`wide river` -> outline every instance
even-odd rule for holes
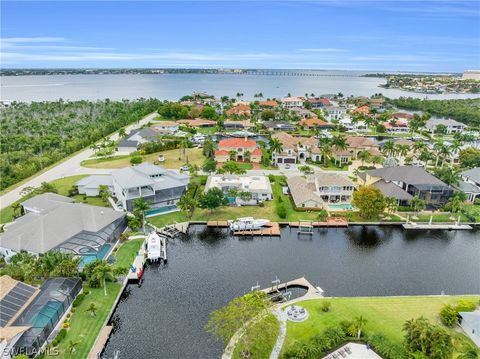
[[[459,94],[429,95],[407,92],[396,89],[386,89],[377,87],[387,81],[381,78],[361,77],[361,72],[347,71],[301,71],[306,74],[313,73],[321,76],[249,75],[193,74],[123,75],[56,75],[34,76],[8,76],[0,77],[0,99],[10,101],[49,101],[61,99],[70,100],[123,99],[149,98],[150,97],[171,100],[177,100],[181,97],[195,92],[205,92],[219,97],[225,95],[233,97],[239,92],[244,94],[244,99],[252,100],[254,94],[262,92],[265,97],[282,97],[288,94],[302,96],[306,93],[323,94],[333,94],[341,92],[346,96],[354,95],[370,96],[376,93],[382,93],[388,97],[395,98],[402,96],[408,96],[433,99],[479,97],[480,95],[463,95]]]
[[[295,229],[283,228],[281,238],[233,238],[224,231],[208,229],[203,226],[193,226],[187,239],[170,242],[168,265],[152,265],[146,268],[143,286],[129,285],[113,316],[114,331],[105,349],[105,356],[112,357],[115,351],[119,351],[119,358],[219,358],[224,347],[203,330],[210,312],[223,306],[230,300],[247,292],[258,283],[264,289],[277,277],[283,282],[304,276],[314,285],[323,288],[327,296],[373,296],[439,294],[480,294],[480,231],[428,231],[406,232],[397,227],[352,227],[345,229],[316,229],[314,235],[298,235]]]

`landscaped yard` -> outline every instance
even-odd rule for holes
[[[319,167],[325,170],[338,171],[348,171],[349,165],[350,164],[345,164],[341,166],[337,165],[332,159],[328,159],[326,167],[323,161],[318,163],[316,162],[308,161],[307,164]]]
[[[287,322],[287,336],[284,344],[283,350],[296,341],[305,342],[328,327],[338,325],[342,321],[350,321],[361,315],[368,321],[365,327],[365,333],[382,332],[390,341],[401,346],[403,339],[402,326],[406,320],[422,316],[441,325],[438,316],[443,305],[448,303],[454,304],[461,299],[468,299],[478,303],[480,296],[419,296],[417,297],[378,297],[328,298],[317,300],[305,301],[297,304],[308,310],[310,316],[305,322],[299,323]],[[328,300],[331,304],[331,310],[326,313],[321,310],[321,304]],[[456,331],[450,330],[451,334],[458,335]]]
[[[107,296],[104,296],[104,288],[89,288],[90,292],[76,308],[71,318],[70,327],[65,338],[59,343],[59,355],[55,358],[66,358],[70,359],[74,358],[83,359],[87,357],[107,317],[122,286],[117,283],[107,283]],[[98,309],[94,318],[87,310],[91,303],[94,303]],[[68,350],[68,345],[70,340],[78,343],[75,350],[72,354]]]
[[[181,159],[180,149],[174,149],[141,156],[144,162],[158,162],[159,155],[164,155],[165,162],[157,163],[166,168],[173,169],[178,169],[187,163],[187,160]],[[131,166],[130,160],[132,156],[116,156],[97,159],[90,159],[82,162],[82,166],[90,168],[98,168],[113,169]],[[205,159],[202,148],[190,148],[186,150],[187,154],[188,163],[192,165],[202,166]]]
[[[66,177],[52,181],[50,184],[54,185],[60,195],[68,196],[68,191],[75,183],[87,175],[77,175],[75,176]],[[104,202],[101,198],[97,197],[87,197],[85,200],[83,195],[77,195],[72,198],[76,201],[74,202],[84,203],[97,206],[110,206]],[[13,221],[13,212],[12,205],[0,210],[0,223],[7,223]],[[25,197],[21,199],[20,198],[19,202],[25,201]]]
[[[116,259],[115,264],[114,262],[114,267],[121,268],[129,268],[132,263],[144,240],[142,237],[137,239],[129,240],[121,245],[113,255]]]

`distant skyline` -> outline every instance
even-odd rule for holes
[[[374,71],[453,72],[480,68],[480,1],[363,1],[341,0],[309,1],[173,1],[147,1],[143,2],[117,1],[1,1],[1,64],[3,68],[116,68],[122,67],[191,68],[261,68],[328,69]]]

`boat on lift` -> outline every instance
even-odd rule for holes
[[[264,219],[256,219],[252,217],[244,217],[242,218],[238,218],[234,221],[228,221],[229,227],[231,231],[256,230],[257,230],[265,227],[269,225],[271,221]]]
[[[162,245],[161,239],[159,235],[154,231],[153,231],[148,235],[147,242],[147,259],[151,262],[155,262],[161,259]]]

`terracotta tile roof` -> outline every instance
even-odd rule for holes
[[[178,123],[173,121],[161,121],[154,123],[154,126],[169,127],[173,127],[178,125]]]
[[[177,121],[177,123],[181,124],[185,124],[190,126],[193,127],[198,127],[206,125],[216,125],[216,121],[209,120],[196,118],[197,119],[182,119]]]
[[[379,147],[376,143],[369,139],[365,137],[359,136],[351,136],[346,138],[347,145],[350,147],[355,148],[359,148],[374,147],[378,148]]]
[[[413,118],[414,116],[411,114],[402,112],[399,112],[392,114],[391,117],[397,119],[404,119],[408,120]]]
[[[241,148],[255,148],[256,146],[256,141],[250,139],[242,138],[228,138],[230,139],[225,139],[220,141],[218,145],[219,149],[224,148],[222,147]]]
[[[250,107],[247,105],[243,104],[239,104],[226,111],[226,114],[229,115],[235,115],[233,114],[240,115],[245,114],[249,115],[251,111]]]
[[[277,107],[278,105],[278,103],[276,101],[272,100],[267,100],[265,101],[259,101],[259,106],[262,107]]]
[[[329,123],[317,118],[307,118],[309,119],[305,119],[300,122],[301,126],[307,127],[326,126],[330,126],[330,124]]]
[[[272,135],[272,138],[275,138],[279,140],[282,144],[284,148],[296,149],[299,143],[303,145],[304,146],[314,146],[317,144],[317,140],[315,138],[311,137],[305,137],[293,136],[284,132],[279,132]]]
[[[223,150],[216,150],[215,153],[216,157],[218,155],[229,155],[229,151]]]
[[[366,114],[370,114],[370,110],[368,106],[364,105],[366,106],[363,106],[359,107],[352,112],[357,113],[362,113],[368,115]]]
[[[255,150],[251,152],[251,155],[257,156],[261,156],[262,154],[262,150],[260,148],[256,148]]]

